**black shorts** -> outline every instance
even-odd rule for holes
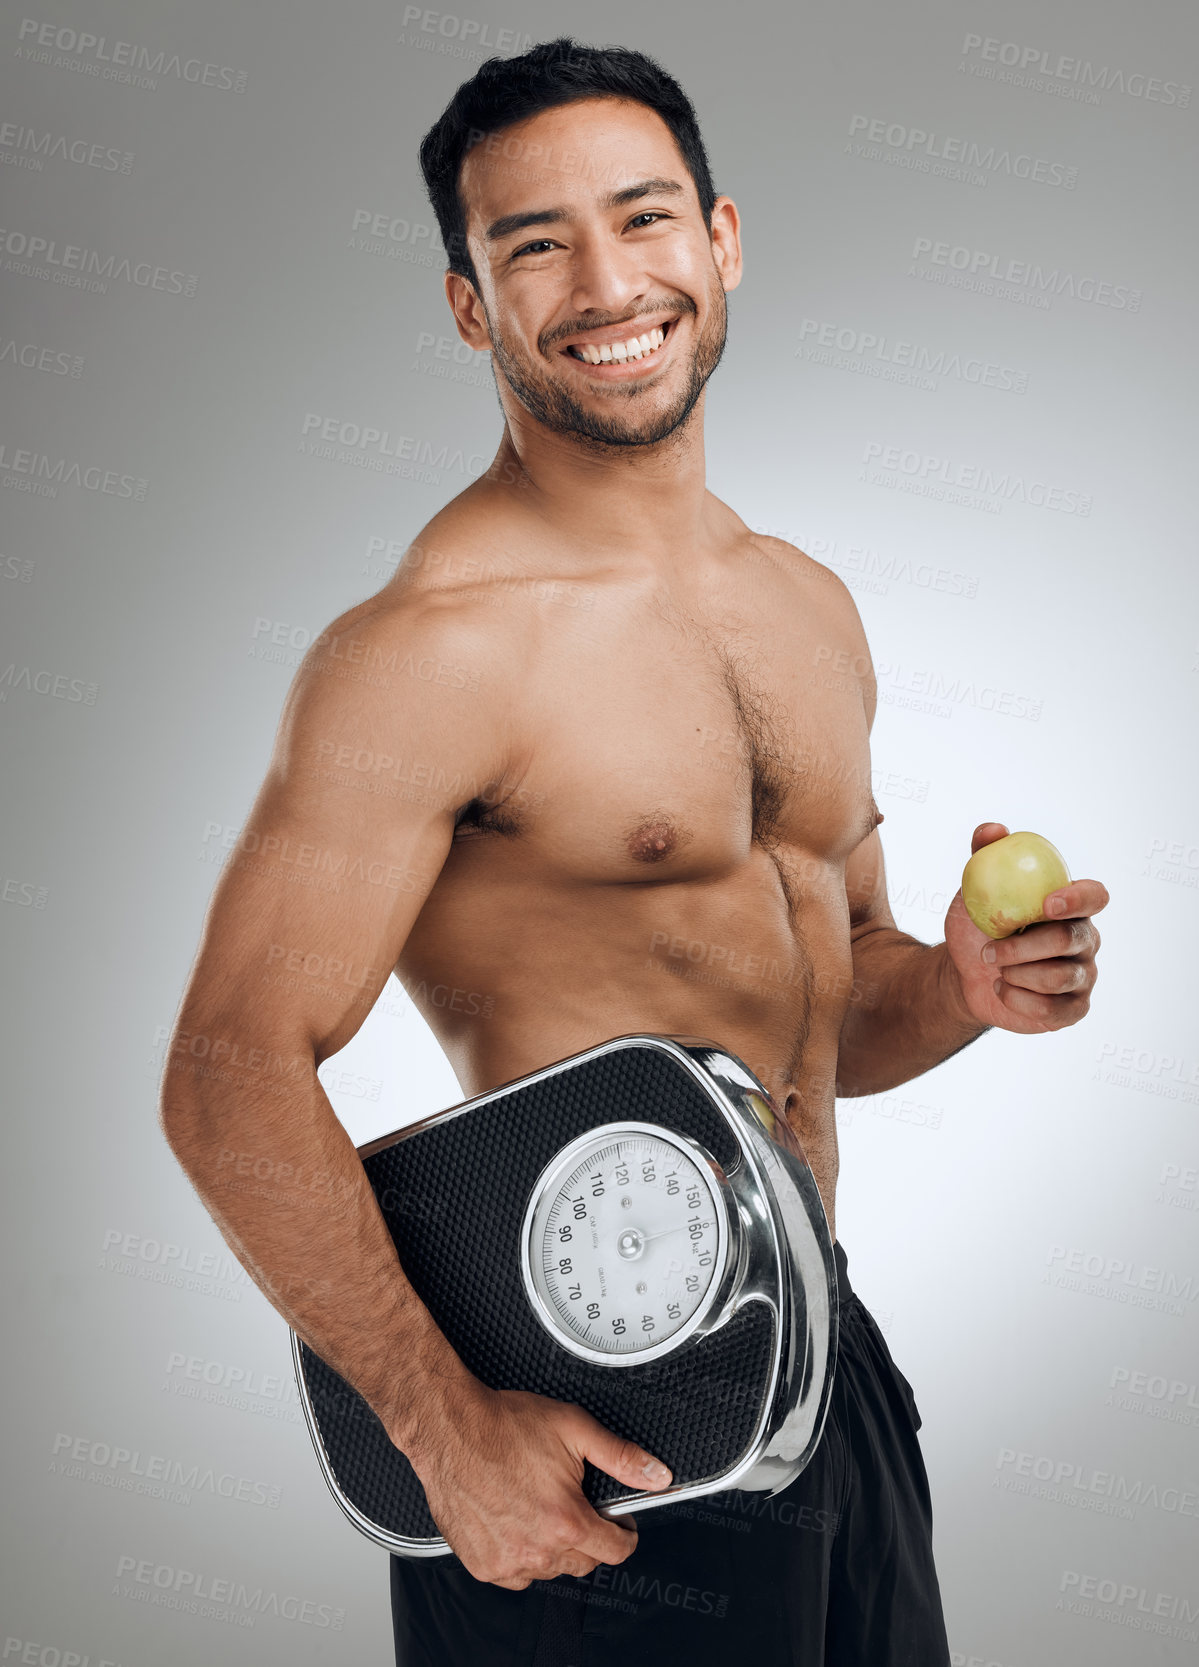
[[[895,1366],[878,1326],[849,1286],[845,1253],[838,1241],[835,1248],[841,1305],[838,1355],[826,1427],[815,1456],[792,1484],[771,1498],[737,1489],[634,1513],[639,1533],[637,1549],[620,1564],[600,1564],[586,1577],[557,1576],[516,1592],[474,1579],[455,1556],[427,1561],[390,1557],[396,1667],[724,1667],[733,1653],[759,1667],[948,1667],[950,1659],[934,1562],[929,1486],[917,1436],[921,1420],[910,1386]]]

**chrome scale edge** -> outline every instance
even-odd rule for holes
[[[839,1313],[837,1277],[831,1238],[821,1197],[797,1137],[776,1114],[774,1122],[786,1131],[782,1142],[769,1133],[751,1095],[771,1106],[770,1094],[748,1066],[732,1052],[707,1038],[628,1032],[418,1120],[355,1149],[362,1160],[415,1133],[622,1047],[651,1047],[681,1063],[715,1102],[737,1139],[743,1160],[723,1174],[742,1212],[741,1254],[734,1269],[731,1258],[723,1285],[739,1277],[737,1289],[715,1305],[705,1331],[721,1323],[746,1301],[767,1302],[775,1316],[775,1347],[769,1395],[750,1446],[733,1468],[693,1483],[634,1495],[599,1507],[599,1514],[614,1517],[713,1493],[713,1483],[772,1496],[790,1484],[808,1464],[824,1432],[835,1371]],[[420,1538],[395,1534],[363,1515],[337,1484],[310,1397],[302,1363],[300,1337],[292,1330],[291,1349],[300,1402],[324,1480],[343,1514],[360,1533],[390,1552],[417,1560],[453,1554],[443,1536]],[[777,1429],[768,1437],[767,1426],[777,1419]]]

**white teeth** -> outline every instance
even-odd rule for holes
[[[575,344],[572,351],[588,364],[633,362],[655,350],[666,339],[663,328],[656,327],[639,337],[630,338],[626,341],[597,346],[591,343]]]

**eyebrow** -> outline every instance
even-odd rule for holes
[[[488,242],[498,241],[528,227],[559,223],[573,219],[572,211],[565,206],[509,214],[490,223],[485,235]],[[660,195],[670,193],[682,195],[685,189],[679,182],[663,178],[651,178],[639,182],[612,193],[601,201],[600,207],[607,209],[617,208],[651,195]]]

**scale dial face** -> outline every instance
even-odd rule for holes
[[[522,1227],[521,1267],[526,1293],[537,1317],[560,1345],[576,1355],[609,1364],[640,1364],[673,1350],[701,1326],[719,1289],[728,1259],[732,1232],[730,1207],[712,1158],[690,1137],[644,1122],[619,1122],[592,1129],[563,1148],[545,1169],[532,1190]]]

